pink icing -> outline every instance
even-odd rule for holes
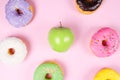
[[[117,33],[115,33],[117,32],[112,29],[107,27],[105,28],[103,28],[101,29],[92,36],[91,45],[90,46],[95,55],[99,57],[106,57],[110,56],[115,53],[115,52],[118,48],[119,44],[119,37]]]

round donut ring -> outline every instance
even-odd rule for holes
[[[9,37],[5,39],[0,42],[0,59],[3,63],[8,64],[17,64],[22,62],[25,58],[27,54],[27,48],[23,41],[21,39],[14,37]]]
[[[91,43],[90,45],[91,49],[96,56],[101,57],[106,57],[110,56],[115,53],[119,46],[119,37],[116,31],[111,28],[107,27],[103,27],[105,28],[102,28],[99,30],[92,36]]]
[[[27,2],[23,0],[12,0],[8,1],[8,3],[6,5],[5,9],[6,17],[9,23],[17,28],[25,26],[32,20],[33,14],[33,9],[31,5]]]
[[[62,70],[61,69],[58,65],[52,62],[46,62],[42,64],[36,69],[36,70],[34,74],[34,80],[63,80],[64,79]]]
[[[104,68],[101,70],[95,75],[94,80],[120,80],[120,76],[119,73],[114,70],[110,68]]]

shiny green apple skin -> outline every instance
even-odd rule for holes
[[[55,27],[53,28],[49,31],[48,38],[50,44],[53,49],[54,50],[58,52],[64,52],[68,50],[73,43],[74,39],[74,35],[72,31],[68,28],[64,27]]]

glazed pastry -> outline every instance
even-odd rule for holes
[[[29,23],[30,23],[31,19],[32,21],[33,13],[33,9],[31,5],[26,1],[22,0],[9,0],[7,4],[6,5],[5,9],[6,17],[9,23],[15,27],[17,28],[25,26]]]
[[[94,54],[99,57],[106,57],[110,56],[115,53],[119,46],[119,37],[116,31],[110,28],[106,27],[104,28],[103,28],[98,31],[93,35],[91,39],[91,43],[90,46]]]
[[[22,62],[25,58],[27,54],[27,48],[25,44],[21,39],[14,37],[9,37],[5,39],[0,42],[0,58],[1,62],[5,63],[6,64],[17,64]]]
[[[114,70],[110,68],[105,68],[101,70],[95,75],[94,80],[120,80],[120,76],[119,73]]]
[[[40,65],[39,65],[34,74],[34,80],[64,80],[63,72],[58,64],[51,62],[46,62],[44,63]]]
[[[75,0],[76,6],[79,12],[83,13],[84,14],[90,14],[97,10],[98,8],[101,4],[103,0]]]

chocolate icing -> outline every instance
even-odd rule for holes
[[[101,5],[102,1],[103,0],[76,0],[76,2],[83,11],[94,11]]]

